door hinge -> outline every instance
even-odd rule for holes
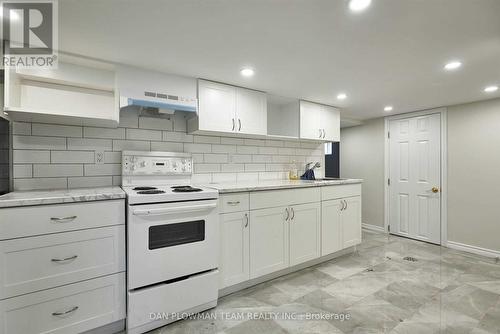
[[[387,183],[389,187],[391,184],[390,179],[391,178],[387,179]]]

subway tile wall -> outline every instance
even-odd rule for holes
[[[17,122],[12,124],[13,168],[14,190],[25,190],[70,188],[121,185],[121,150],[130,150],[191,152],[194,162],[193,183],[206,184],[213,182],[227,182],[281,179],[287,178],[291,162],[296,161],[300,173],[306,162],[321,161],[322,168],[315,173],[320,178],[324,172],[324,160],[323,145],[318,143],[262,139],[249,139],[215,136],[190,135],[186,133],[186,121],[190,114],[177,112],[168,119],[142,116],[135,109],[125,109],[120,112],[120,126],[116,129],[93,127]],[[96,164],[95,152],[104,152],[104,164]]]

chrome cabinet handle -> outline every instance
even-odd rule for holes
[[[326,136],[326,132],[324,128],[323,130],[323,138],[327,137]]]
[[[63,223],[70,222],[77,218],[77,217],[75,214],[74,216],[62,217],[52,217],[49,219],[53,222],[59,223]]]
[[[345,210],[347,210],[348,206],[348,202],[347,201],[343,201],[345,202]]]
[[[61,259],[55,258],[51,259],[52,262],[60,263],[61,262],[65,262],[76,259],[78,256],[79,255],[75,255],[73,256]]]
[[[340,211],[343,211],[344,209],[344,202],[345,201],[341,200],[341,206]]]
[[[235,120],[233,117],[232,122],[232,131],[236,130],[235,129]]]
[[[291,210],[292,214],[291,220],[293,220],[295,216],[295,213],[293,208],[289,209]]]
[[[288,208],[285,208],[286,213],[287,215],[285,219],[287,221],[288,221],[290,213],[289,215],[289,213]]]
[[[238,119],[239,127],[238,131],[241,131],[241,121],[242,120]]]
[[[70,309],[66,311],[62,312],[53,312],[52,315],[55,316],[63,316],[76,311],[79,307],[77,306],[75,306]]]
[[[245,224],[244,226],[245,228],[248,227],[249,223],[249,218],[247,213],[246,212],[244,216],[245,218]]]
[[[230,205],[234,206],[240,204],[240,201],[228,201],[227,204]]]
[[[323,130],[319,129],[319,138],[323,137],[322,136],[322,131]]]

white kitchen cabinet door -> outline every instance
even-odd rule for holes
[[[0,301],[0,334],[76,334],[86,332],[125,318],[126,314],[126,290],[125,273],[119,273],[79,282],[3,300]]]
[[[321,204],[322,208],[321,227],[321,255],[324,256],[338,251],[343,248],[341,230],[341,210],[343,205],[340,199],[324,201]]]
[[[236,128],[236,87],[203,80],[199,80],[198,87],[199,108],[198,112],[199,120],[199,129],[202,130],[224,132],[233,132]]]
[[[289,223],[290,235],[290,265],[292,266],[311,260],[318,258],[320,255],[320,203],[318,202],[292,206],[290,209],[291,211]]]
[[[236,131],[242,133],[248,134],[263,135],[267,135],[267,101],[266,94],[262,92],[250,90],[242,88],[236,88]]]
[[[220,273],[220,288],[230,286],[250,279],[249,270],[249,216],[248,212],[237,212],[220,215],[220,224],[221,242],[219,267]]]
[[[288,215],[286,211],[287,207],[278,207],[251,211],[250,215],[250,278],[255,278],[289,267],[289,227],[286,219]]]
[[[343,248],[347,248],[361,243],[361,197],[359,196],[342,199],[344,202],[344,208],[341,214],[342,222],[342,232]]]
[[[321,127],[323,131],[323,138],[325,141],[336,142],[340,141],[340,114],[339,110],[333,107],[327,106],[322,106],[321,117]]]
[[[322,136],[321,126],[320,122],[321,110],[321,106],[317,104],[305,101],[300,101],[300,139],[307,139],[320,140]]]

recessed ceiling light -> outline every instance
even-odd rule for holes
[[[385,108],[384,106],[384,111],[388,112],[393,110],[393,107],[391,106],[386,106]]]
[[[454,70],[460,68],[462,65],[463,64],[459,61],[453,61],[448,63],[447,63],[444,68],[447,70]]]
[[[345,93],[341,93],[337,95],[337,99],[339,100],[343,100],[347,98],[347,95]]]
[[[356,12],[362,11],[363,10],[370,6],[371,2],[371,0],[350,0],[349,5],[350,10]]]
[[[240,72],[242,76],[249,77],[253,76],[255,72],[254,71],[253,69],[249,68],[243,68]]]
[[[496,85],[492,86],[489,86],[484,89],[484,91],[490,93],[490,92],[494,92],[498,90],[498,86],[494,86]]]

